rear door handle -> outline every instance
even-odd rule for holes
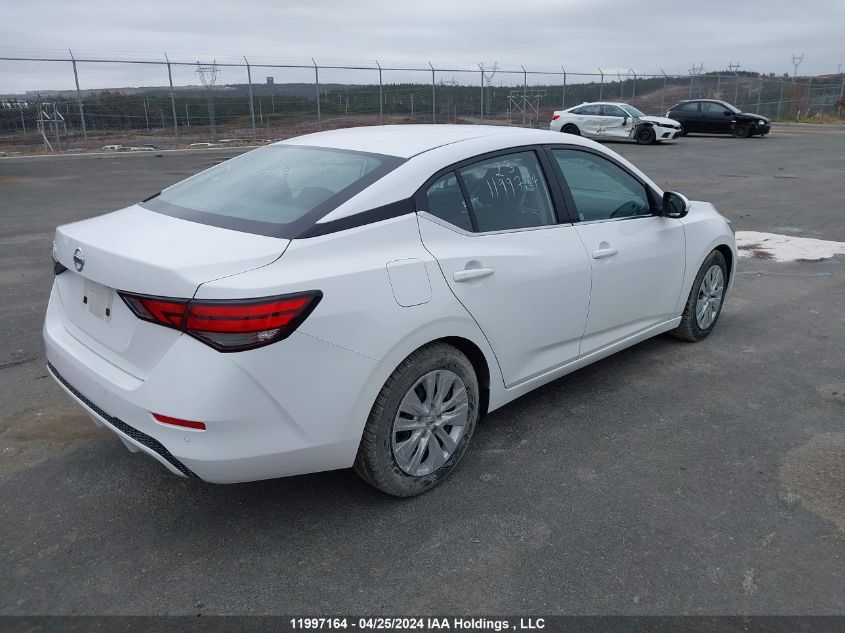
[[[595,250],[592,253],[592,257],[595,259],[600,259],[613,256],[619,251],[615,248],[609,247]]]
[[[475,279],[486,277],[494,273],[494,268],[476,268],[474,269],[469,269],[458,271],[453,274],[453,278],[455,282],[464,282]]]

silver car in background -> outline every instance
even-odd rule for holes
[[[681,136],[681,126],[679,122],[665,117],[647,115],[629,104],[606,102],[582,103],[562,111],[554,111],[549,130],[584,136],[599,140],[609,139],[634,141],[639,144],[652,144],[667,140],[673,140]]]

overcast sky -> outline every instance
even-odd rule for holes
[[[257,1],[253,0],[75,0],[0,0],[0,54],[5,55],[74,49],[74,53],[141,53],[158,56],[162,50],[192,58],[246,56],[281,59],[431,61],[461,63],[481,62],[554,69],[563,64],[568,71],[594,72],[597,66],[612,71],[630,68],[640,72],[686,73],[693,63],[703,63],[705,71],[725,69],[729,62],[740,62],[743,69],[781,73],[791,69],[791,53],[806,53],[801,74],[834,73],[845,60],[845,0],[764,1],[742,0],[659,1],[653,0],[541,0],[497,1],[425,0],[381,2],[362,0]]]

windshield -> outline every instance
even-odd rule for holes
[[[626,105],[624,108],[630,116],[639,118],[647,116],[647,115],[630,105]]]
[[[727,109],[736,114],[741,113],[741,110],[734,106],[726,102],[717,102],[722,105]]]
[[[142,203],[144,207],[157,212],[201,223],[270,236],[292,238],[300,234],[320,218],[367,187],[403,162],[399,157],[344,150],[288,145],[273,145],[245,153],[164,190],[157,196]]]

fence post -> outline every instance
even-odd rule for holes
[[[734,103],[735,107],[738,101],[738,95],[740,79],[740,78],[737,72],[736,74],[735,91],[735,96]]]
[[[380,124],[384,126],[383,107],[383,101],[384,103],[383,94],[382,69],[378,61],[379,60],[375,60],[378,67],[379,79],[379,112]]]
[[[693,86],[694,76],[691,72],[690,77],[689,95],[688,99],[692,99],[692,94]]]
[[[599,100],[600,102],[603,98],[603,88],[604,74],[602,70],[602,69],[597,67],[600,73],[601,77],[600,84],[600,89]]]
[[[432,123],[436,123],[436,112],[435,99],[436,95],[435,86],[435,71],[433,66],[429,60],[429,65],[431,69],[432,77]]]
[[[633,106],[635,101],[636,91],[636,81],[637,77],[635,72],[632,71],[633,77],[632,98],[631,106],[632,105]]]
[[[253,139],[257,139],[256,123],[254,109],[253,90],[251,78],[251,67],[246,57],[244,55],[244,60],[245,60],[248,78],[248,88],[251,123]]]
[[[763,86],[763,80],[762,78],[758,78],[758,95],[756,113],[758,113],[759,115]]]
[[[482,64],[478,64],[480,70],[481,84],[481,92],[480,97],[481,95],[480,103],[481,107],[480,114],[480,124],[483,124],[484,112],[484,72]]]
[[[87,131],[83,105],[81,95],[78,77],[77,66],[76,61],[70,48],[69,51],[71,58],[75,82],[76,88],[76,93],[83,134],[83,142],[84,146],[87,146]]]
[[[527,106],[527,74],[524,66],[521,66],[523,71],[524,80],[523,87],[523,104],[522,111],[523,109],[522,124],[524,128],[526,124]]]
[[[321,110],[320,101],[319,69],[314,58],[311,59],[314,65],[315,73],[315,83],[317,103],[316,102],[318,125],[318,130],[322,130]]]
[[[841,118],[843,103],[845,100],[845,74],[843,74],[841,84],[840,92],[840,96],[838,110],[838,117],[839,115]]]
[[[563,72],[564,77],[563,81],[562,96],[562,110],[565,110],[565,101],[567,82],[567,73],[564,67],[561,64],[561,68]]]
[[[168,57],[165,51],[165,56],[168,74],[171,104],[175,138],[174,146],[179,145],[179,135],[177,115],[176,112],[175,97],[172,78],[171,65]],[[186,105],[186,119],[187,117],[187,103]]]
[[[665,111],[665,98],[667,83],[667,77],[665,72],[661,67],[661,72],[663,76],[663,90],[661,94],[661,113]]]
[[[777,120],[780,120],[781,115],[781,111],[783,100],[784,84],[784,80],[782,76],[781,78],[780,93],[780,97],[778,102],[777,115]]]

